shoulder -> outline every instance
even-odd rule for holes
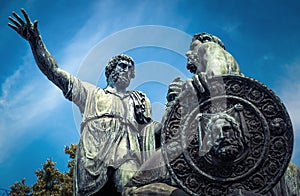
[[[94,84],[87,82],[79,80],[83,88],[89,91],[96,91],[100,90],[103,91],[103,89],[99,87]]]
[[[145,104],[150,104],[150,101],[146,94],[140,91],[136,90],[130,90],[132,91],[128,91],[129,95],[135,100],[138,100]]]
[[[140,91],[136,90],[131,90],[127,92],[131,95],[134,95],[144,97],[146,97],[146,94]]]

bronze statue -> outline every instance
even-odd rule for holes
[[[112,57],[106,66],[105,73],[107,80],[107,87],[102,89],[92,84],[82,81],[65,71],[59,68],[55,60],[48,51],[41,37],[37,26],[39,22],[32,23],[27,13],[22,9],[25,21],[15,12],[11,13],[15,18],[9,17],[12,24],[7,24],[13,29],[22,37],[29,42],[36,62],[39,68],[48,79],[61,89],[65,97],[76,104],[79,108],[82,114],[81,135],[78,147],[76,159],[74,191],[76,195],[91,195],[96,193],[101,194],[113,193],[113,189],[120,194],[124,186],[140,166],[144,158],[141,151],[143,151],[139,140],[147,140],[147,137],[140,138],[140,131],[148,124],[152,122],[150,101],[145,94],[138,91],[126,91],[131,79],[134,78],[135,70],[133,58],[123,54]],[[143,142],[147,149],[153,148],[152,143],[148,142]],[[111,187],[111,184],[116,185]]]
[[[274,93],[261,83],[245,76],[241,73],[238,65],[234,59],[226,50],[221,40],[215,36],[205,33],[195,35],[191,43],[190,50],[185,54],[188,58],[187,68],[195,75],[190,79],[183,81],[177,78],[170,85],[167,98],[168,102],[161,132],[161,148],[142,165],[140,169],[127,185],[124,191],[126,195],[153,194],[171,195],[176,193],[192,195],[253,195],[270,194],[278,192],[271,190],[282,177],[291,157],[293,145],[293,134],[291,122],[285,108]]]
[[[190,45],[190,50],[185,53],[188,59],[187,68],[192,73],[196,74],[200,74],[206,77],[211,77],[219,75],[224,75],[228,74],[235,75],[241,75],[239,65],[231,54],[225,50],[225,47],[222,41],[217,37],[213,35],[206,33],[200,33],[194,35],[192,41]]]
[[[82,81],[59,68],[55,60],[47,50],[42,40],[37,27],[37,21],[32,23],[26,12],[22,10],[25,21],[13,11],[14,18],[8,17],[12,23],[8,25],[29,42],[38,67],[51,81],[61,89],[65,97],[75,103],[79,108],[82,114],[81,135],[76,158],[74,192],[75,195],[111,194],[136,195],[251,195],[272,195],[278,193],[287,194],[291,190],[282,179],[288,178],[293,175],[288,173],[282,178],[291,158],[293,143],[293,135],[292,124],[284,106],[277,96],[264,85],[253,79],[243,76],[237,63],[230,53],[225,50],[225,46],[219,38],[206,32],[194,35],[189,50],[186,54],[188,59],[187,68],[195,75],[190,79],[183,81],[178,77],[170,84],[167,97],[168,101],[165,114],[161,123],[154,122],[151,118],[151,105],[145,94],[137,91],[127,91],[130,81],[134,76],[134,62],[132,58],[123,54],[113,57],[106,67],[105,73],[107,80],[107,87],[103,89]],[[155,147],[154,134],[161,132],[160,142],[161,148],[154,152]]]

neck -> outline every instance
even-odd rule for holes
[[[125,94],[126,92],[126,88],[115,86],[117,85],[108,85],[108,87],[109,87],[115,91],[116,93]]]
[[[115,87],[117,93],[122,93],[122,94],[126,93],[126,88],[121,88]]]

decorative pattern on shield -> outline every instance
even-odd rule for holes
[[[269,88],[257,81],[248,77],[227,75],[212,78],[207,81],[209,92],[194,94],[189,91],[183,91],[174,105],[164,125],[162,133],[162,151],[167,167],[173,178],[180,187],[191,195],[223,195],[229,194],[238,189],[264,194],[272,188],[280,179],[286,169],[291,158],[293,146],[293,131],[291,121],[287,112],[281,101]]]

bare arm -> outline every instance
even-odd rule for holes
[[[8,23],[8,26],[15,30],[19,35],[29,42],[36,62],[39,68],[42,72],[51,81],[62,90],[65,96],[70,99],[68,96],[70,89],[70,79],[72,76],[58,67],[56,61],[49,52],[44,44],[37,27],[38,22],[36,21],[32,23],[28,15],[24,9],[21,9],[25,19],[25,21],[17,14],[14,12],[11,14],[15,17],[9,17],[9,19],[12,23]]]

